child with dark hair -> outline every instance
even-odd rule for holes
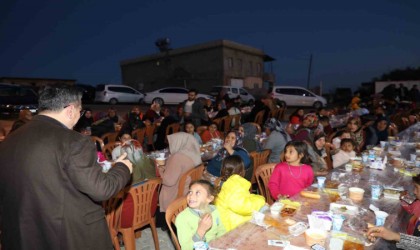
[[[293,196],[312,184],[314,177],[314,173],[310,165],[311,161],[308,152],[308,147],[306,143],[301,141],[291,141],[286,144],[284,151],[285,162],[277,164],[269,180],[268,187],[272,196],[276,201],[281,196]]]
[[[342,138],[340,145],[340,149],[337,153],[332,156],[333,164],[333,168],[336,168],[348,162],[349,162],[350,158],[357,156],[354,150],[355,148],[355,143],[352,139],[348,138],[344,138],[343,140]]]
[[[226,229],[227,232],[250,220],[252,216],[252,212],[260,210],[265,204],[265,198],[260,195],[251,194],[249,191],[251,186],[250,182],[244,178],[245,171],[244,164],[241,157],[237,155],[227,156],[223,161],[221,173],[222,185],[221,190],[216,199],[215,204],[219,211],[222,222]]]
[[[187,199],[188,207],[177,216],[175,223],[177,230],[178,238],[182,249],[193,249],[194,242],[208,242],[223,235],[226,231],[221,221],[219,213],[215,206],[210,205],[214,200],[217,194],[216,190],[212,184],[205,180],[192,181],[189,187],[189,191],[187,194]]]

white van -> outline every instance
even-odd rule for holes
[[[100,84],[96,86],[95,101],[100,102],[109,103],[113,105],[120,103],[142,103],[145,95],[131,87],[123,85],[108,85]]]
[[[311,106],[317,109],[321,107],[325,107],[327,104],[327,100],[323,97],[319,96],[308,90],[302,87],[292,86],[274,86],[270,93],[274,99],[278,99],[278,102],[282,104],[282,106]]]
[[[222,90],[223,88],[225,91],[229,96],[229,98],[233,99],[238,97],[239,96],[243,102],[251,104],[255,102],[255,100],[254,96],[249,93],[245,89],[240,87],[226,86],[214,86],[210,92],[211,95],[215,97],[217,97]]]

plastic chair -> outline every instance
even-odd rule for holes
[[[101,136],[101,138],[105,144],[109,144],[108,143],[117,141],[118,133],[119,132],[109,132],[111,133],[107,133]]]
[[[147,142],[147,147],[148,151],[149,149],[153,151],[154,149],[154,134],[156,126],[154,124],[146,123],[145,134],[145,138]]]
[[[324,158],[326,162],[328,170],[332,170],[333,168],[333,164],[331,154],[331,144],[325,144],[325,146],[326,156]]]
[[[231,120],[232,120],[231,116],[225,116],[213,120],[214,123],[218,124],[218,130],[222,132],[225,136],[231,129]]]
[[[268,188],[268,183],[272,173],[276,165],[276,163],[269,163],[259,166],[255,173],[255,177],[257,181],[259,190],[261,195],[262,195],[266,198],[266,202],[270,205],[274,202],[272,197]]]
[[[260,111],[256,114],[254,122],[260,125],[260,127],[263,123],[263,119],[265,112],[265,110],[262,110]]]
[[[165,214],[165,218],[168,228],[169,228],[172,240],[176,249],[177,250],[181,250],[181,249],[177,236],[174,231],[172,225],[173,224],[175,224],[175,222],[177,215],[183,211],[188,206],[186,197],[183,196],[176,199],[171,203],[167,209]]]
[[[131,135],[133,139],[135,139],[140,142],[141,145],[143,146],[144,141],[145,137],[146,129],[144,126],[143,128],[139,128],[132,131]]]
[[[185,191],[186,185],[188,185],[193,181],[201,179],[202,175],[204,171],[204,165],[202,164],[188,171],[182,175],[179,181],[178,187],[178,191],[177,198],[181,197],[185,195]],[[189,181],[189,182],[186,181],[190,180]]]
[[[159,243],[158,236],[156,228],[155,217],[151,215],[151,210],[153,197],[160,186],[162,181],[161,178],[155,178],[141,184],[130,188],[128,193],[132,195],[133,201],[134,214],[132,226],[128,228],[121,228],[121,219],[118,225],[118,231],[122,234],[125,247],[126,250],[135,250],[135,231],[147,225],[150,225],[155,246],[155,249],[159,249]],[[121,216],[122,208],[119,212],[119,216]]]
[[[121,145],[121,142],[117,141],[119,142],[113,142],[106,144],[103,148],[102,152],[104,156],[105,156],[108,161],[112,160],[112,152],[115,147],[116,149],[116,147]]]
[[[166,144],[168,142],[167,140],[167,136],[171,134],[176,133],[180,131],[180,123],[173,123],[169,125],[168,125],[166,129],[165,136],[165,140]]]
[[[121,190],[116,196],[111,198],[108,200],[103,202],[103,205],[105,212],[106,219],[108,226],[109,231],[113,245],[115,250],[120,250],[120,246],[118,238],[118,231],[117,227],[119,223],[120,219],[122,206],[121,205],[123,200],[124,190]]]
[[[260,152],[253,151],[249,153],[250,156],[253,160],[253,172],[251,180],[251,184],[257,183],[256,182],[255,173],[256,171],[259,167],[260,166],[267,163],[268,162],[268,158],[271,152],[271,150],[270,149],[266,149]]]
[[[233,127],[233,129],[237,130],[239,127],[241,123],[241,114],[238,114],[230,116],[231,118],[231,124],[235,124],[231,127]]]
[[[95,144],[98,150],[98,145],[101,152],[102,152],[104,147],[104,143],[102,139],[96,136],[91,136],[91,139]]]

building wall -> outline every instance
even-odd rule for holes
[[[170,53],[166,56],[162,56],[158,58],[144,62],[135,63],[121,66],[123,84],[132,86],[142,91],[146,92],[168,86],[177,86],[189,88],[195,88],[202,92],[208,92],[213,85],[220,85],[223,81],[223,65],[219,62],[223,61],[222,56],[222,52],[220,48],[204,50],[199,52],[174,55]]]
[[[195,88],[204,93],[209,92],[214,85],[229,85],[232,79],[243,81],[245,87],[251,89],[256,87],[260,89],[263,85],[264,67],[263,52],[257,49],[227,41],[217,42],[212,46],[201,45],[174,50],[123,62],[121,64],[122,80],[123,84],[131,86],[141,91],[146,92],[169,86],[177,86],[189,88]]]

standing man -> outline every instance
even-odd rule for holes
[[[72,130],[83,112],[81,101],[82,93],[74,87],[47,87],[39,95],[39,114],[31,121],[9,136],[0,145],[0,193],[1,243],[4,250],[15,249],[113,249],[101,202],[117,194],[129,181],[133,169],[129,160],[123,160],[124,155],[116,161],[115,166],[106,173],[102,173],[102,168],[98,165],[95,144],[91,142],[90,138]]]
[[[201,121],[206,119],[206,113],[204,109],[204,105],[198,100],[196,99],[198,92],[194,89],[190,89],[188,93],[188,99],[184,101],[183,105],[184,111],[184,122],[185,122],[189,121],[193,123],[195,127],[197,127],[201,125]]]

